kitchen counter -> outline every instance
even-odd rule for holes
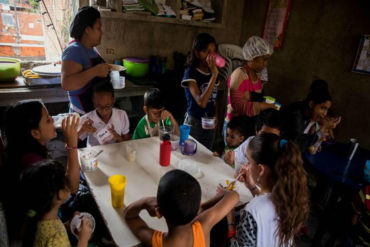
[[[62,89],[60,85],[56,86],[44,87],[31,87],[23,86],[25,87],[4,88],[0,88],[0,107],[8,106],[17,102],[21,100],[30,99],[42,99],[44,103],[51,103],[68,102],[67,92]],[[116,89],[115,94],[116,98],[120,98],[138,96],[142,96],[149,89],[153,87],[149,85],[136,85],[129,80],[126,79],[126,87],[122,89]]]

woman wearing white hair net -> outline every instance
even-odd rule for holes
[[[274,104],[270,104],[263,102],[262,89],[262,85],[260,73],[266,66],[268,60],[271,56],[273,52],[272,46],[265,40],[257,36],[251,36],[246,42],[243,48],[243,54],[246,61],[244,65],[234,70],[228,81],[228,99],[227,114],[224,125],[224,136],[226,139],[226,131],[228,122],[235,116],[247,116],[249,122],[248,124],[250,135],[254,135],[254,127],[255,117],[262,111],[271,108],[275,108]]]

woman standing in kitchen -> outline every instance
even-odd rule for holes
[[[70,112],[76,112],[82,114],[84,114],[94,109],[92,101],[92,86],[97,80],[101,81],[104,77],[109,83],[110,79],[108,74],[110,68],[109,66],[100,55],[95,47],[100,44],[102,35],[100,14],[98,10],[92,7],[87,6],[80,9],[77,13],[70,27],[70,36],[75,39],[70,42],[68,46],[64,51],[62,55],[62,70],[61,85],[63,89],[67,91],[70,103]]]

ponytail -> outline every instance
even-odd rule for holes
[[[301,153],[297,145],[290,141],[282,140],[276,135],[268,133],[264,133],[253,138],[248,147],[250,151],[251,157],[257,164],[262,164],[270,168],[272,172],[269,182],[273,183],[272,188],[271,198],[276,210],[278,217],[278,225],[276,234],[280,242],[278,246],[291,246],[294,240],[294,235],[308,218],[309,210],[309,200],[307,182],[307,174],[303,167],[303,162],[301,157]]]
[[[276,182],[272,190],[272,199],[279,217],[278,222],[277,236],[279,236],[280,246],[290,246],[290,242],[294,240],[294,236],[301,226],[307,220],[309,213],[309,200],[307,182],[307,174],[303,167],[303,162],[301,157],[301,153],[297,145],[290,141],[289,141],[280,147],[278,157],[274,169],[276,176]]]
[[[21,197],[23,201],[21,214],[24,220],[21,230],[21,237],[23,242],[23,246],[33,246],[37,229],[37,224],[47,212],[49,212],[54,206],[54,199],[56,195],[57,199],[59,191],[70,187],[70,183],[66,173],[66,169],[64,165],[59,162],[51,160],[45,160],[35,164],[23,174],[21,182],[21,190],[22,192]]]
[[[41,220],[42,215],[32,210],[28,210],[25,217],[24,222],[21,229],[21,234],[23,245],[21,246],[26,247],[32,247],[34,244],[35,237],[37,229],[37,224],[39,220]]]

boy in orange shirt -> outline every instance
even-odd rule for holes
[[[153,197],[144,198],[129,205],[126,210],[125,219],[132,232],[147,246],[159,247],[166,246],[189,247],[201,247],[210,246],[210,232],[213,226],[228,214],[235,206],[239,201],[239,195],[233,191],[224,191],[216,195],[210,202],[205,204],[214,205],[198,214],[201,200],[201,189],[198,181],[186,172],[179,170],[172,170],[165,174],[160,181],[157,194],[157,198]],[[139,214],[142,209],[146,209],[151,216],[164,217],[169,229],[168,233],[159,232],[152,229],[140,218]]]

